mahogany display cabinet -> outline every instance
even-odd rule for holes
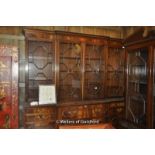
[[[56,128],[60,120],[99,120],[99,122],[104,122],[119,118],[124,117],[124,73],[125,53],[123,47],[122,39],[114,39],[107,37],[66,32],[37,30],[25,29],[26,45],[26,57],[27,61],[26,66],[26,92],[24,120],[25,120],[25,128]],[[41,84],[48,85],[53,84],[56,86],[57,104],[55,105],[30,106],[31,101],[38,101],[39,87]]]

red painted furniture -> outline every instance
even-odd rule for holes
[[[16,47],[12,46],[0,45],[0,128],[18,128],[18,50]]]

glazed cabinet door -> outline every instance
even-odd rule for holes
[[[88,100],[97,99],[103,99],[104,97],[105,89],[104,85],[105,67],[105,47],[101,40],[95,40],[95,39],[91,41],[93,42],[89,42],[85,44],[84,65],[84,99]]]
[[[9,47],[2,45],[0,45],[0,128],[18,128],[18,51],[17,47]]]
[[[55,78],[54,71],[55,62],[54,55],[54,44],[50,43],[52,42],[34,41],[28,41],[28,57],[27,82],[27,86],[28,90],[27,95],[27,102],[29,103],[33,101],[38,101],[39,87],[39,85],[48,85],[53,84],[55,83],[54,76]]]
[[[123,97],[124,95],[124,74],[125,56],[125,52],[122,46],[121,42],[111,42],[111,43],[108,48],[106,63],[106,93],[106,97],[110,98],[111,97]]]
[[[59,96],[58,100],[61,101],[77,101],[82,100],[82,55],[83,51],[81,42],[80,42],[79,38],[69,36],[69,37],[64,36],[60,36],[59,43],[58,47],[59,47],[59,89]]]
[[[148,89],[148,85],[149,81],[148,77],[149,65],[148,67],[149,59],[149,48],[145,47],[144,48],[128,49],[126,50],[127,62],[127,66],[126,73],[127,71],[126,84],[126,89],[127,87],[126,96],[126,118],[132,122],[136,123],[137,124],[142,127],[146,127],[147,125],[147,111],[149,103],[148,98],[149,98]]]
[[[26,43],[26,90],[26,105],[24,106],[29,106],[31,102],[36,101],[38,102],[39,100],[39,85],[50,85],[55,84],[55,45],[54,36],[52,33],[48,32],[41,31],[37,30],[33,30],[25,29]]]

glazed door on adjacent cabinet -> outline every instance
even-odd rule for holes
[[[127,83],[126,102],[126,115],[127,119],[139,125],[139,126],[146,127],[147,123],[147,119],[146,115],[147,111],[147,104],[148,104],[147,100],[148,96],[147,97],[148,83],[148,73],[147,75],[148,69],[148,50],[150,49],[146,48],[140,48],[138,49],[128,50],[126,51],[127,59]]]
[[[18,128],[18,51],[16,47],[10,47],[0,45],[0,128]]]

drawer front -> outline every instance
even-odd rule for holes
[[[108,117],[109,108],[108,104],[93,104],[95,105],[90,105],[89,110],[90,108],[89,112],[90,110],[90,119],[97,120],[100,122],[106,122]]]
[[[92,105],[90,106],[91,116],[93,118],[103,118],[105,111],[106,110],[104,105],[103,104],[100,104],[96,105]]]
[[[106,104],[108,103],[102,104],[104,103],[99,104],[95,104],[79,105],[78,106],[74,105],[70,106],[59,107],[58,114],[59,115],[58,120],[69,119],[73,120],[80,119],[87,119],[91,120],[95,119],[104,122],[110,120],[112,120],[114,118],[118,118],[123,117],[124,111],[124,103],[122,102],[113,102]]]
[[[73,105],[54,107],[34,107],[26,108],[25,111],[25,128],[55,128],[57,125],[57,121],[56,123],[57,119],[59,123],[60,120],[97,120],[100,122],[112,121],[112,120],[123,117],[124,113],[124,103],[122,102],[114,102],[106,104],[101,103],[80,105]],[[58,116],[57,114],[58,111]]]
[[[73,106],[63,107],[59,108],[59,119],[84,119],[88,118],[89,113],[88,108],[88,106],[86,105],[82,105],[84,106]]]
[[[53,128],[54,124],[55,124],[56,116],[56,110],[55,108],[47,107],[43,108],[45,107],[35,107],[33,108],[29,108],[25,109],[25,128]]]
[[[109,118],[114,119],[116,119],[123,118],[125,110],[124,103],[123,102],[119,102],[117,103],[113,103],[109,104],[109,114],[108,112]]]

